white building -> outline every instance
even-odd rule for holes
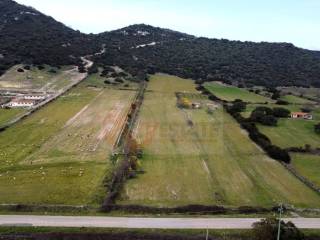
[[[38,94],[27,94],[29,95],[24,95],[23,98],[27,100],[44,100],[46,99],[46,95]]]
[[[13,107],[11,108],[18,107],[34,107],[32,106],[36,105],[36,100],[26,99],[14,99],[10,101],[7,105],[9,107]]]

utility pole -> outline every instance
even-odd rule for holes
[[[279,220],[278,229],[277,240],[280,240],[281,224],[281,220],[283,209],[282,204],[280,204],[279,213]]]
[[[207,227],[206,236],[206,240],[210,239],[209,238],[209,231]]]

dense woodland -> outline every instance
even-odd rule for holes
[[[75,31],[56,21],[52,18],[41,13],[34,9],[20,5],[10,0],[0,0],[0,75],[11,66],[18,63],[33,64],[37,65],[46,64],[57,66],[80,63],[79,57],[91,52],[98,51],[101,47],[96,40],[96,36],[92,35],[86,35],[79,32]]]
[[[106,67],[110,65],[118,65],[132,74],[142,78],[148,73],[163,72],[197,80],[198,82],[205,81],[220,80],[231,83],[249,87],[253,85],[276,86],[288,86],[292,85],[320,87],[320,56],[319,52],[302,49],[288,43],[259,43],[200,38],[166,29],[157,28],[146,25],[134,25],[119,30],[93,35],[84,34],[73,30],[32,8],[20,5],[11,0],[0,0],[0,74],[16,63],[35,64],[35,65],[48,64],[55,66],[70,64],[80,64],[79,57],[97,52],[104,43],[107,49],[104,55],[95,57],[96,66]]]

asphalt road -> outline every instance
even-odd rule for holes
[[[38,216],[16,215],[0,215],[0,226],[26,226],[49,227],[79,227],[128,228],[155,229],[232,229],[247,229],[251,228],[253,223],[258,221],[261,219],[255,218],[137,218],[115,217],[84,217],[76,216],[72,217],[68,216]],[[294,218],[290,219],[283,219],[286,221],[292,221],[297,227],[307,229],[320,229],[320,218]]]

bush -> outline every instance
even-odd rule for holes
[[[279,220],[275,218],[266,218],[268,219],[264,219],[259,222],[253,224],[253,239],[256,240],[272,240],[277,239],[278,229]],[[304,239],[304,236],[302,232],[291,222],[286,223],[282,220],[280,224],[281,228],[280,234],[281,236],[281,240],[300,240]]]
[[[26,70],[30,70],[31,68],[29,65],[25,65],[23,68]]]
[[[288,102],[284,100],[279,99],[279,100],[276,101],[276,104],[281,105],[289,105],[289,102]]]
[[[124,82],[123,79],[119,78],[115,78],[115,82],[122,83]]]
[[[17,72],[21,73],[25,71],[23,70],[25,69],[19,68],[18,67]]]
[[[95,65],[93,65],[93,66],[89,68],[88,73],[89,74],[95,74],[99,72],[98,67]]]
[[[111,83],[109,80],[105,80],[104,83],[107,84],[111,84]]]
[[[317,134],[320,134],[320,123],[319,123],[315,125],[314,129]]]

